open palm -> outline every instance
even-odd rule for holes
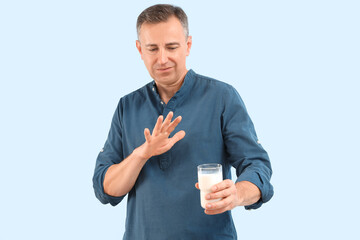
[[[171,121],[173,116],[173,112],[169,112],[169,113],[164,121],[162,115],[159,116],[152,132],[150,135],[150,130],[147,128],[145,128],[144,133],[146,141],[141,147],[143,154],[144,158],[148,159],[153,156],[159,155],[166,152],[171,149],[174,144],[180,140],[185,137],[185,131],[180,131],[176,133],[173,137],[169,138],[169,135],[173,132],[176,127],[181,121],[181,116],[179,116],[173,121]]]

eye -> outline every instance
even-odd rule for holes
[[[151,52],[154,52],[158,49],[156,48],[147,49]]]
[[[179,47],[168,47],[169,50],[174,50],[178,48]]]

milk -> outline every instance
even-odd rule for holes
[[[209,200],[205,199],[205,198],[207,194],[212,192],[211,189],[211,187],[218,183],[222,182],[223,178],[222,171],[216,171],[218,172],[210,173],[202,173],[198,172],[198,179],[200,191],[201,206],[205,209],[206,204],[209,203],[215,202],[221,200],[221,198],[217,199],[213,199]]]

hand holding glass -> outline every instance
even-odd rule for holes
[[[205,198],[207,194],[211,193],[211,187],[218,183],[219,183],[223,181],[222,166],[221,164],[202,164],[197,167],[198,173],[198,180],[200,191],[201,205],[205,210],[205,207],[207,203],[215,202],[221,200],[221,198],[217,199],[208,200]]]

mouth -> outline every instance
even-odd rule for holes
[[[164,72],[168,71],[172,69],[172,67],[168,67],[164,68],[158,68],[157,70],[160,72]]]

